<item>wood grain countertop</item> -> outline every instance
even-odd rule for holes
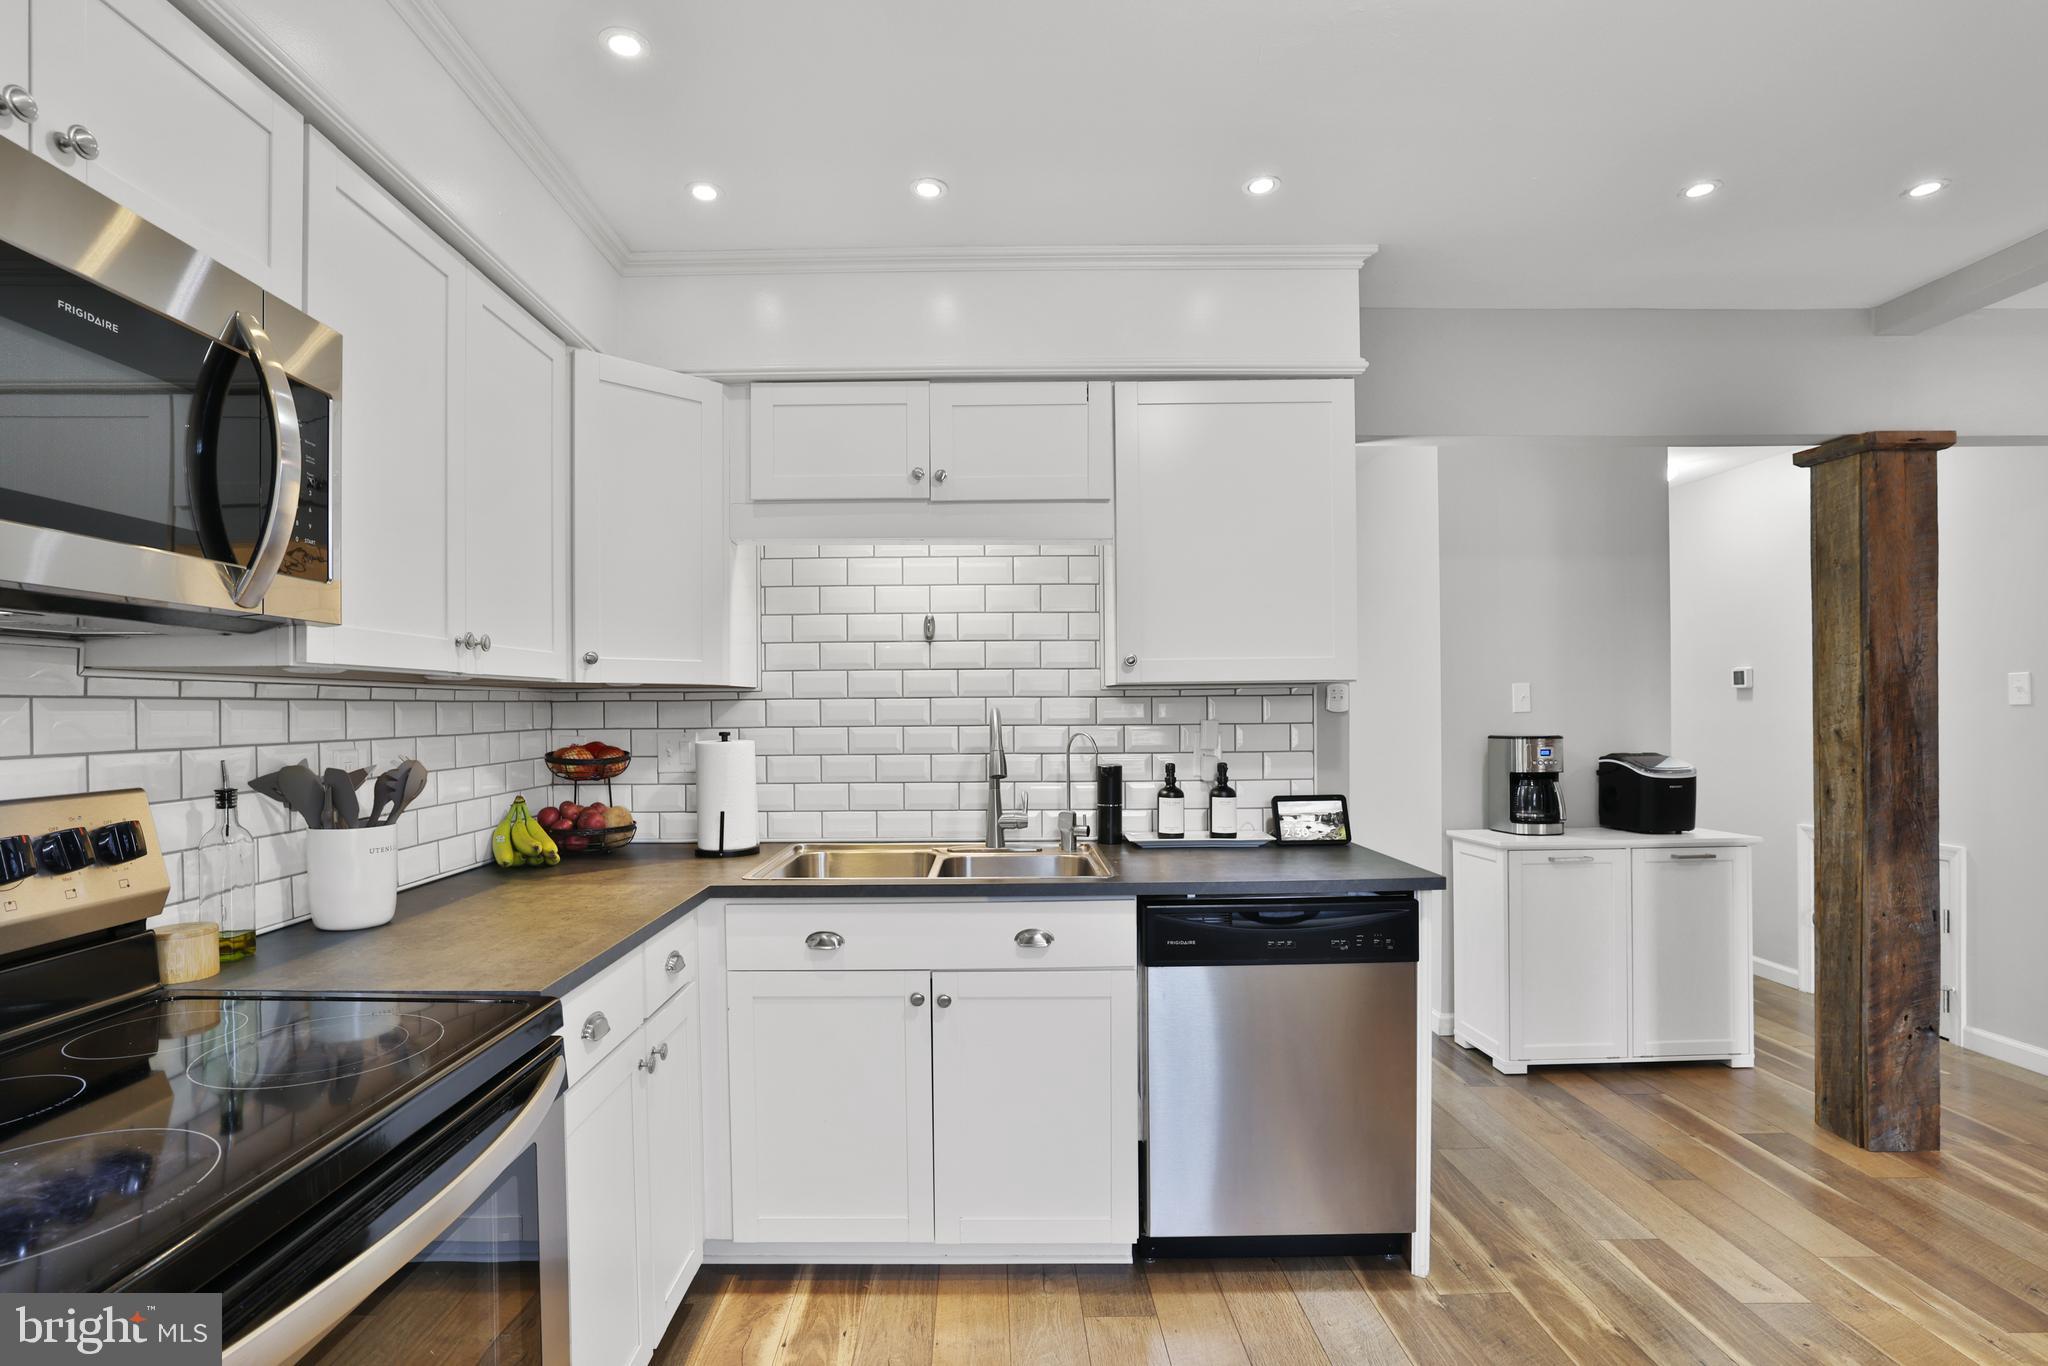
[[[1162,851],[1115,845],[1102,850],[1117,872],[1113,878],[1053,883],[967,883],[928,879],[887,883],[747,882],[742,877],[788,847],[764,845],[760,856],[704,860],[688,845],[636,845],[606,857],[571,859],[549,870],[482,868],[400,894],[396,918],[387,925],[360,931],[322,932],[305,923],[260,936],[256,955],[193,987],[199,990],[448,992],[567,991],[705,900],[762,897],[781,899],[945,897],[1123,898],[1141,895],[1291,893],[1305,895],[1442,889],[1444,877],[1360,846],[1266,846],[1255,849]]]

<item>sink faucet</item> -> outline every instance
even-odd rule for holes
[[[990,707],[991,739],[988,755],[988,777],[989,787],[986,812],[985,846],[993,851],[1005,848],[1005,832],[1027,828],[1029,824],[1028,795],[1024,796],[1024,809],[1013,812],[1003,810],[1001,788],[1002,780],[1008,776],[1007,759],[1001,735],[1002,722],[999,710]]]
[[[1071,729],[1066,748],[1066,782],[1067,808],[1060,812],[1057,819],[1060,847],[1065,852],[1078,852],[1080,839],[1090,834],[1089,823],[1073,808],[1072,787],[1076,779],[1073,770],[1073,753],[1075,740],[1086,740],[1090,746],[1092,766],[1099,772],[1100,753],[1098,744],[1087,731]]]

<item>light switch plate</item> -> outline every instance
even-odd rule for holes
[[[1531,709],[1531,691],[1530,684],[1526,682],[1511,683],[1511,711],[1517,713],[1528,713]]]
[[[2007,683],[2008,705],[2025,706],[2032,705],[2032,676],[2030,671],[2020,671],[2007,674]]]
[[[662,773],[676,773],[686,770],[689,753],[688,746],[693,742],[686,736],[663,736],[660,743],[657,770]]]

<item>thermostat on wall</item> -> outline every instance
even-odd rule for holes
[[[1754,668],[1737,668],[1732,671],[1732,678],[1733,686],[1737,689],[1748,689],[1753,687],[1754,681]]]

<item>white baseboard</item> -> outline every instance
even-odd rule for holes
[[[1454,1013],[1443,1011],[1431,1011],[1431,1024],[1432,1032],[1437,1035],[1450,1035],[1454,1029]]]
[[[1797,990],[1800,986],[1800,974],[1797,966],[1790,966],[1757,956],[1752,959],[1754,975]]]
[[[2048,1049],[1977,1027],[1964,1026],[1962,1046],[2037,1073],[2048,1075]]]

